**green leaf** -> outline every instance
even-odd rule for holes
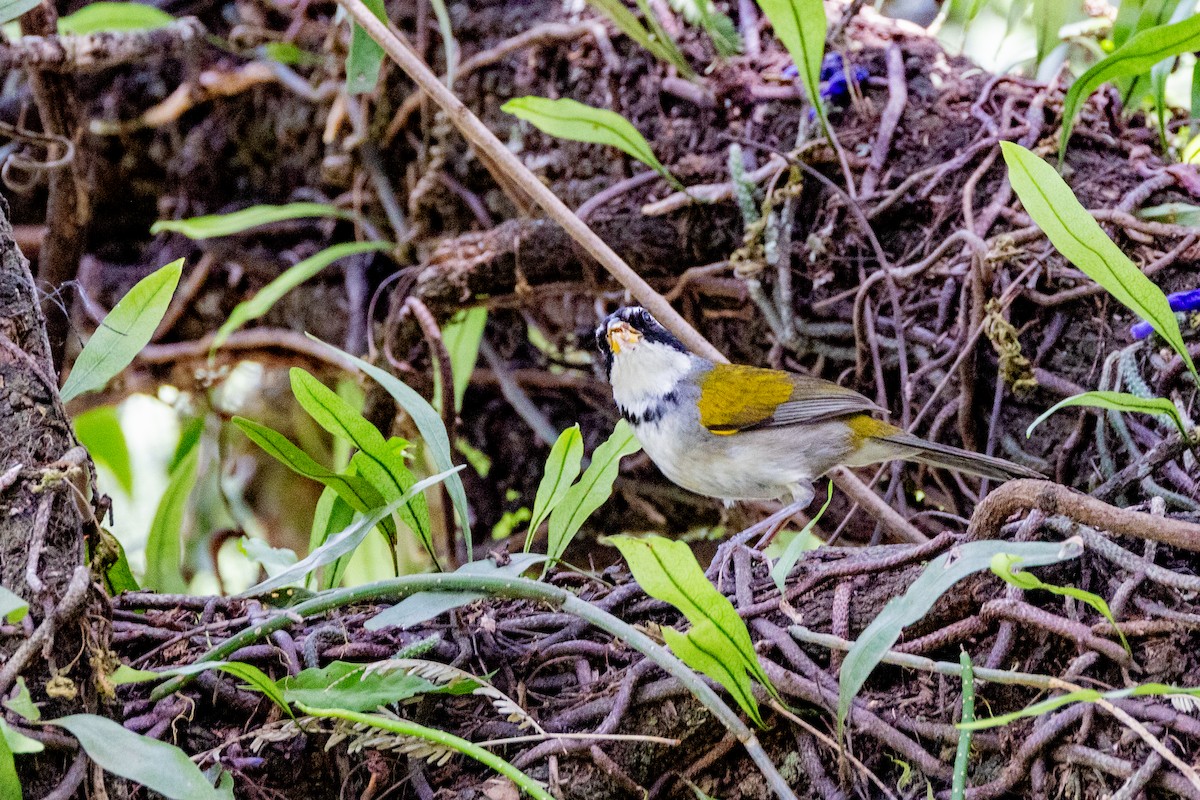
[[[551,449],[537,492],[523,552],[529,552],[534,537],[541,524],[545,519],[563,499],[580,472],[584,449],[584,445],[579,425],[577,424],[562,432]]]
[[[292,716],[290,708],[276,682],[261,670],[248,663],[236,661],[204,661],[155,671],[134,669],[122,664],[109,676],[110,682],[115,686],[144,683],[184,675],[190,676],[214,669],[228,674],[246,682],[247,687],[262,694],[271,700],[290,716]]]
[[[342,709],[352,711],[374,711],[380,707],[425,694],[446,693],[446,686],[432,683],[424,678],[399,670],[387,672],[379,670],[368,671],[369,665],[335,661],[320,669],[308,668],[294,676],[286,676],[276,683],[287,702],[298,702],[310,707]]]
[[[784,591],[786,580],[789,574],[802,554],[809,549],[809,536],[829,506],[833,495],[833,485],[831,480],[827,487],[827,499],[818,512],[791,541],[779,559],[772,568],[770,574],[780,592]]]
[[[298,561],[298,557],[294,551],[288,548],[274,548],[265,540],[243,535],[239,543],[239,548],[246,557],[266,570],[269,575],[293,565]]]
[[[391,627],[408,628],[424,623],[452,610],[484,598],[485,594],[473,592],[419,592],[382,611],[363,624],[368,631],[376,631]],[[503,575],[518,576],[545,560],[545,556],[538,554],[520,553],[512,556],[506,564],[498,565],[491,558],[465,564],[450,574],[489,576]]]
[[[0,743],[0,798],[7,800],[22,800],[23,795],[21,783],[16,771],[15,761],[13,755],[13,750],[9,742],[10,727],[0,718]]]
[[[18,676],[16,680],[17,692],[13,698],[4,701],[4,706],[27,721],[36,722],[41,719],[41,712],[33,702],[30,693],[23,677]]]
[[[140,586],[133,574],[125,551],[119,540],[106,531],[102,531],[104,545],[115,550],[116,558],[106,567],[104,575],[109,592],[113,595],[128,591],[138,591]]]
[[[179,220],[159,220],[152,225],[150,233],[175,232],[194,240],[228,236],[242,233],[259,226],[297,219],[320,218],[354,219],[354,215],[328,204],[307,202],[299,202],[282,205],[260,205],[227,214],[208,215]]]
[[[816,110],[824,131],[828,129],[828,121],[820,95],[820,70],[823,59],[828,22],[823,0],[758,0],[758,4],[770,21],[777,37],[784,44],[797,68],[811,104]]]
[[[1177,320],[1164,293],[1150,281],[1104,232],[1052,166],[1021,145],[1011,142],[1000,142],[1008,168],[1010,182],[1026,211],[1060,253],[1123,304],[1151,325],[1176,350],[1199,384],[1200,378],[1184,343]]]
[[[1200,49],[1200,15],[1193,15],[1181,22],[1143,30],[1135,34],[1108,56],[1090,68],[1072,84],[1065,98],[1063,108],[1063,128],[1060,138],[1059,159],[1064,159],[1075,117],[1081,104],[1101,84],[1120,78],[1140,75],[1149,71],[1162,60]]]
[[[268,454],[298,474],[319,482],[334,491],[356,511],[368,512],[383,506],[386,501],[373,485],[359,475],[334,472],[323,467],[281,434],[268,427],[242,417],[234,417],[232,421],[243,433]]]
[[[298,402],[320,426],[330,433],[353,444],[359,451],[354,460],[361,475],[389,502],[405,495],[416,479],[376,427],[368,421],[348,402],[303,369],[295,367],[290,370],[292,391]],[[423,494],[410,495],[407,503],[399,509],[400,518],[414,533],[437,565],[436,549],[433,542],[427,502]],[[408,444],[399,439],[402,446]]]
[[[568,98],[555,100],[536,96],[526,96],[509,100],[500,109],[528,122],[546,134],[568,140],[613,146],[656,171],[675,187],[682,190],[682,185],[656,157],[647,141],[638,130],[622,116],[612,111],[593,107]]]
[[[1177,407],[1170,400],[1163,398],[1142,398],[1128,393],[1109,391],[1089,391],[1062,400],[1044,412],[1029,425],[1026,435],[1028,439],[1035,428],[1056,412],[1067,407],[1088,407],[1114,411],[1143,413],[1170,418],[1178,428],[1182,436],[1187,439],[1186,425]]]
[[[1085,689],[1056,696],[1011,713],[976,720],[969,723],[965,722],[955,726],[962,730],[978,731],[1003,726],[1019,719],[1030,717],[1038,717],[1076,702],[1095,702],[1102,699],[1111,701],[1143,696],[1157,696],[1161,697],[1182,696],[1200,698],[1200,687],[1177,687],[1156,683],[1148,683],[1123,689],[1103,692],[1093,689]]]
[[[330,535],[347,527],[353,522],[354,509],[330,487],[326,487],[319,498],[314,514],[310,535],[309,552],[315,549],[325,542]],[[349,556],[337,561],[321,575],[320,589],[333,588],[339,584],[349,563]]]
[[[960,733],[952,775],[952,787],[950,800],[964,800],[968,775],[972,734],[970,730],[963,729]],[[973,664],[968,653],[965,649],[960,652],[960,659],[962,686],[962,708],[961,721],[965,726],[974,721],[975,697]]]
[[[215,789],[184,751],[177,747],[130,731],[114,721],[91,714],[78,714],[47,721],[52,725],[64,728],[74,735],[90,758],[106,770],[174,800],[232,800],[232,793]]]
[[[192,446],[170,475],[167,487],[158,505],[149,532],[145,548],[146,569],[143,581],[143,587],[165,593],[184,593],[187,586],[181,571],[181,534],[190,495],[196,483],[200,449],[199,444]]]
[[[720,57],[727,58],[740,54],[742,48],[742,43],[735,24],[729,17],[716,9],[711,0],[672,0],[671,5],[676,11],[682,13],[687,22],[698,25],[707,33]]]
[[[474,370],[488,315],[487,306],[478,306],[457,313],[442,329],[442,338],[449,356],[454,384],[453,388],[456,411],[461,411],[464,395]]]
[[[302,581],[309,573],[350,553],[361,543],[368,533],[386,517],[400,508],[410,499],[426,489],[442,481],[452,473],[443,472],[415,483],[395,501],[369,514],[341,532],[327,538],[324,544],[312,551],[308,556],[266,580],[242,592],[239,596],[246,597],[264,594],[285,586]]]
[[[292,66],[314,66],[321,63],[321,57],[311,52],[302,49],[292,42],[268,42],[261,46],[262,53],[266,58],[279,63]]]
[[[0,24],[4,24],[17,19],[21,16],[39,5],[40,0],[0,0]]]
[[[310,337],[332,350],[345,356],[380,384],[409,415],[424,440],[436,468],[443,471],[453,469],[450,440],[440,416],[421,395],[385,371],[314,337]],[[468,561],[472,558],[473,543],[470,533],[468,504],[465,491],[460,477],[455,472],[446,481],[447,490],[458,516],[468,555]]]
[[[550,513],[547,552],[549,559],[547,566],[559,560],[583,524],[611,495],[613,484],[619,472],[621,458],[641,449],[632,427],[622,418],[617,423],[613,432],[604,443],[598,446],[592,456],[592,461],[579,480],[567,490],[559,503]]]
[[[81,394],[102,389],[109,380],[129,365],[144,346],[149,343],[157,327],[165,314],[181,275],[184,259],[178,259],[142,279],[117,303],[91,337],[76,360],[60,394],[64,404]]]
[[[8,624],[14,624],[22,620],[28,612],[28,602],[5,587],[0,586],[0,614]]]
[[[967,542],[934,559],[901,597],[892,598],[858,638],[845,657],[839,675],[838,727],[840,735],[853,700],[882,657],[900,637],[903,628],[921,619],[942,595],[965,577],[990,567],[992,557],[998,553],[1010,553],[1021,557],[1027,566],[1040,566],[1078,557],[1083,550],[1078,538],[1059,543],[995,541],[991,540]]]
[[[708,581],[687,544],[660,537],[636,538],[622,535],[609,538],[625,558],[636,581],[648,595],[672,605],[684,614],[692,626],[686,635],[668,628],[663,629],[664,638],[673,652],[689,666],[720,682],[758,725],[763,723],[751,690],[750,678],[756,679],[772,696],[779,697],[759,662],[747,629],[731,602]]]
[[[175,20],[171,15],[152,5],[130,2],[101,2],[89,3],[73,13],[59,18],[57,28],[59,34],[85,35],[105,31],[126,31],[147,30],[164,27]]]
[[[250,321],[260,318],[269,312],[273,306],[289,292],[340,259],[369,252],[389,251],[394,245],[387,242],[355,242],[331,246],[295,264],[261,289],[251,298],[238,304],[218,330],[210,347],[210,354],[216,351],[232,333]]]
[[[1034,25],[1036,37],[1036,63],[1040,66],[1047,57],[1060,43],[1059,31],[1066,22],[1070,4],[1062,0],[1033,0],[1032,11],[1032,20]]]
[[[381,46],[357,23],[351,22],[352,26],[351,42],[346,62],[346,93],[353,95],[373,92],[376,87],[385,54]],[[386,24],[388,20],[383,0],[364,0],[366,6],[378,19]]]
[[[619,0],[588,0],[589,4],[610,18],[617,28],[634,42],[663,62],[675,66],[683,77],[690,79],[695,78],[695,73],[672,39],[665,32],[645,0],[638,0],[639,7],[646,17],[651,30],[647,30],[632,12]]]
[[[8,748],[11,754],[32,754],[44,751],[45,747],[41,742],[26,736],[8,725],[4,719],[0,718],[0,738]],[[3,782],[0,778],[0,797],[10,797],[2,791]],[[0,765],[0,773],[4,766]],[[4,758],[0,753],[0,759]]]
[[[1098,595],[1078,588],[1045,583],[1032,574],[1018,569],[1022,559],[1009,553],[997,553],[992,559],[990,566],[991,571],[1006,582],[1023,590],[1033,590],[1038,589],[1062,596],[1070,597],[1087,604],[1103,616],[1113,627],[1119,637],[1126,652],[1133,656],[1127,640],[1117,623],[1106,601]]]
[[[87,449],[93,461],[105,467],[111,472],[127,495],[132,495],[133,481],[130,455],[115,406],[107,405],[91,409],[76,416],[72,421],[77,440]]]

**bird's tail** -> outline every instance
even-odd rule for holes
[[[976,453],[946,445],[924,440],[905,432],[898,432],[887,436],[870,437],[878,442],[904,451],[893,456],[930,466],[964,472],[999,481],[1021,478],[1045,479],[1046,475],[1004,459]]]

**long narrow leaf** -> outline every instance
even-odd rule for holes
[[[770,21],[777,37],[785,46],[798,70],[811,104],[816,110],[824,130],[828,130],[828,122],[820,94],[820,71],[824,53],[828,22],[823,0],[758,0],[758,4]]]
[[[346,61],[346,92],[352,95],[368,93],[374,91],[378,80],[384,57],[384,50],[358,23],[352,22],[351,42]],[[383,0],[364,0],[369,10],[384,23],[388,22]]]
[[[286,294],[340,259],[369,252],[389,251],[393,245],[387,242],[355,242],[331,246],[299,262],[286,270],[256,293],[251,299],[239,303],[218,330],[210,348],[210,352],[218,350],[229,335],[250,321],[264,316]]]
[[[1063,104],[1063,127],[1060,139],[1059,161],[1064,158],[1076,115],[1083,101],[1103,83],[1123,77],[1135,76],[1148,72],[1160,61],[1200,49],[1200,15],[1193,15],[1181,22],[1139,31],[1107,57],[1090,68],[1071,85]]]
[[[387,372],[314,337],[310,337],[332,350],[345,356],[380,384],[409,415],[423,438],[437,469],[445,471],[453,468],[449,437],[440,416],[421,395]],[[470,533],[470,522],[466,493],[460,477],[455,472],[446,481],[447,490],[458,515],[470,561],[473,545]]]
[[[690,666],[722,683],[757,724],[762,725],[762,720],[752,693],[749,678],[756,680],[773,696],[778,695],[759,662],[746,626],[728,599],[709,582],[686,543],[655,536],[646,538],[616,536],[609,539],[620,551],[638,584],[650,596],[669,603],[683,613],[692,626],[686,635],[664,628],[664,637],[677,656]]]
[[[892,599],[860,635],[845,657],[839,675],[838,731],[842,730],[853,700],[883,656],[899,638],[903,628],[921,619],[942,595],[965,577],[990,568],[991,560],[997,553],[1009,553],[1019,556],[1027,567],[1047,565],[1080,556],[1082,548],[1078,540],[1072,539],[1061,543],[995,541],[991,540],[968,542],[933,560],[902,596]]]
[[[1060,43],[1059,31],[1067,20],[1069,4],[1063,0],[1033,0],[1032,9],[1032,16],[1036,37],[1036,62],[1039,67],[1047,57]]]
[[[613,146],[656,171],[675,187],[682,189],[682,185],[656,157],[647,140],[630,122],[615,112],[590,106],[568,98],[555,99],[533,96],[511,99],[502,106],[501,110],[529,122],[544,133],[567,140]]]
[[[144,30],[159,28],[171,23],[175,19],[171,15],[152,5],[133,2],[92,2],[72,13],[59,19],[56,27],[59,34],[85,35],[103,31],[108,32]]]
[[[618,474],[622,458],[638,451],[640,447],[632,428],[624,419],[618,421],[610,437],[593,452],[591,463],[579,480],[566,491],[560,502],[550,513],[549,532],[547,551],[550,560],[547,566],[559,560],[583,524],[611,495],[613,484]]]
[[[190,495],[196,483],[200,451],[199,444],[194,444],[171,472],[167,487],[159,503],[149,531],[145,551],[146,565],[143,586],[164,593],[181,593],[186,591],[186,583],[181,571],[181,534]]]
[[[682,54],[669,36],[651,33],[620,0],[588,0],[589,4],[609,17],[621,32],[661,61],[675,66],[684,77],[691,79],[695,74]],[[652,11],[647,16],[651,27],[658,26]]]
[[[1124,305],[1152,325],[1180,356],[1191,373],[1200,381],[1180,331],[1179,324],[1164,293],[1148,279],[1104,232],[1052,166],[1027,149],[1013,142],[1000,142],[1008,169],[1010,182],[1026,211],[1060,253]],[[1196,46],[1200,48],[1200,29],[1198,29]],[[1200,23],[1200,14],[1195,19]]]
[[[1089,391],[1062,400],[1041,414],[1027,427],[1027,438],[1031,435],[1034,429],[1056,412],[1067,407],[1089,407],[1113,411],[1142,413],[1170,417],[1186,440],[1187,435],[1185,423],[1177,407],[1170,400],[1163,398],[1142,398],[1128,393],[1109,391]]]
[[[461,411],[463,399],[475,367],[488,315],[487,306],[478,306],[458,313],[443,327],[442,336],[450,360],[456,411]]]
[[[786,579],[800,557],[808,549],[812,549],[807,545],[812,531],[830,505],[833,494],[833,484],[831,480],[827,486],[827,499],[817,513],[792,540],[771,570],[770,575],[780,592],[784,591]]]
[[[106,770],[174,800],[232,800],[232,792],[214,788],[200,770],[183,751],[176,746],[129,731],[117,722],[96,715],[78,714],[47,721],[48,724],[64,728],[74,735],[90,758]]]
[[[528,553],[537,530],[545,519],[562,500],[579,474],[584,450],[584,445],[579,426],[577,424],[562,432],[553,446],[547,459],[542,479],[538,486],[525,544],[524,551]]]
[[[259,205],[226,214],[208,215],[179,220],[160,220],[153,223],[150,232],[154,234],[165,232],[176,232],[194,240],[200,240],[239,234],[259,226],[297,219],[314,218],[329,218],[352,219],[354,215],[328,204],[307,202],[299,202],[282,205]]]
[[[104,465],[115,477],[119,486],[128,494],[132,495],[133,483],[131,461],[125,435],[121,427],[116,407],[109,405],[94,408],[76,416],[72,421],[77,439],[84,446],[95,463]]]
[[[137,283],[106,316],[79,355],[60,393],[64,403],[83,393],[102,389],[108,381],[128,366],[150,340],[166,312],[181,275],[184,259],[178,259],[152,273]]]
[[[202,661],[191,664],[178,666],[156,671],[134,669],[124,665],[119,666],[108,678],[114,686],[144,683],[182,675],[193,675],[214,669],[228,674],[246,682],[248,686],[275,702],[287,715],[292,716],[289,706],[276,682],[258,668],[250,664],[238,661]]]

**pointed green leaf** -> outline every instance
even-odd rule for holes
[[[17,693],[13,698],[4,701],[4,706],[28,722],[38,722],[41,718],[40,710],[32,700],[31,695],[23,677],[18,676],[16,680]]]
[[[143,581],[145,588],[165,593],[184,593],[187,587],[181,571],[181,535],[190,495],[196,483],[200,449],[199,445],[193,445],[170,475],[167,487],[159,503],[149,531],[145,551],[146,569]]]
[[[157,327],[165,314],[181,275],[184,259],[178,259],[142,279],[117,303],[91,337],[77,359],[60,393],[64,404],[81,394],[102,389],[109,380],[129,365],[145,345],[149,343]]]
[[[226,214],[207,215],[180,220],[159,220],[152,225],[150,233],[176,232],[194,240],[200,240],[239,234],[259,226],[297,219],[320,218],[354,219],[354,215],[328,204],[307,202],[299,202],[282,205],[259,205]]]
[[[1038,717],[1075,702],[1095,702],[1101,699],[1112,701],[1144,696],[1170,697],[1174,696],[1200,698],[1200,687],[1178,687],[1155,683],[1147,683],[1132,687],[1104,692],[1093,689],[1085,689],[1062,694],[1010,713],[958,724],[958,729],[975,731],[999,727],[1020,719],[1030,717]]]
[[[534,537],[541,524],[563,499],[580,472],[584,448],[584,444],[578,423],[577,424],[562,432],[551,449],[536,495],[525,544],[524,551],[529,552]]]
[[[682,185],[656,157],[647,141],[638,130],[622,116],[609,110],[597,108],[566,98],[556,100],[534,96],[527,96],[509,100],[500,109],[528,122],[546,134],[568,140],[613,146],[656,171],[675,187],[682,190]]]
[[[148,682],[184,675],[193,675],[215,669],[245,681],[248,687],[262,694],[275,703],[288,715],[292,716],[290,708],[276,682],[258,668],[250,664],[236,661],[202,661],[191,664],[178,666],[156,671],[134,669],[122,664],[108,677],[112,684],[118,686]]]
[[[820,71],[824,55],[828,22],[823,0],[758,0],[758,4],[770,21],[776,36],[784,45],[796,66],[810,102],[818,114],[823,130],[828,130],[828,121],[820,95]]]
[[[401,670],[388,671],[374,670],[368,671],[370,665],[334,661],[322,669],[308,668],[294,676],[286,676],[277,682],[277,686],[286,700],[317,708],[334,708],[352,711],[374,711],[380,707],[426,694],[445,694],[448,686],[433,683],[426,679]]]
[[[613,484],[618,476],[621,459],[641,449],[632,427],[622,418],[617,423],[613,432],[606,441],[596,448],[590,464],[579,480],[566,491],[560,502],[550,513],[549,534],[547,549],[549,560],[546,567],[559,560],[586,520],[611,496]]]
[[[381,46],[359,25],[352,21],[351,42],[346,61],[346,92],[351,95],[369,93],[375,90],[385,54]],[[388,22],[383,0],[364,0],[369,10],[384,23]]]
[[[1159,61],[1200,49],[1200,13],[1176,23],[1143,30],[1135,34],[1108,56],[1090,68],[1071,85],[1063,104],[1063,128],[1060,138],[1059,159],[1064,158],[1076,114],[1083,102],[1101,84],[1120,78],[1140,75],[1149,72]]]
[[[0,738],[9,749],[12,754],[30,754],[42,752],[45,748],[41,742],[26,736],[8,725],[3,718],[0,718]],[[8,798],[9,796],[0,789],[0,797]],[[0,777],[0,788],[4,785]],[[0,774],[4,768],[0,766]],[[0,759],[4,758],[0,754]]]
[[[16,771],[15,763],[12,746],[10,744],[10,735],[11,729],[0,717],[0,798],[7,800],[22,800],[23,796],[21,783]]]
[[[128,591],[137,591],[141,588],[133,574],[124,548],[118,539],[102,529],[102,535],[105,545],[114,549],[116,557],[105,569],[104,576],[109,591],[113,596]]]
[[[352,355],[310,336],[316,341],[333,351],[342,354],[379,383],[409,415],[423,438],[437,469],[445,471],[453,468],[449,437],[439,414],[421,395],[387,372]],[[455,472],[446,481],[447,490],[458,516],[470,561],[473,545],[470,532],[470,521],[466,494],[460,477]]]
[[[110,405],[93,408],[74,417],[72,423],[78,440],[87,450],[94,462],[107,468],[113,475],[126,494],[132,494],[133,482],[131,462],[125,436],[122,430],[116,408]]]
[[[771,569],[770,575],[780,592],[784,591],[786,579],[800,557],[807,550],[812,549],[809,545],[809,536],[831,503],[833,492],[833,485],[831,480],[827,486],[827,499],[818,512],[791,541],[779,559]]]
[[[1089,407],[1113,411],[1142,413],[1171,418],[1186,441],[1187,435],[1185,423],[1177,407],[1170,400],[1163,398],[1142,398],[1128,393],[1109,391],[1089,391],[1062,400],[1044,412],[1030,424],[1027,430],[1027,438],[1031,435],[1034,429],[1056,412],[1067,407]]]
[[[210,353],[215,352],[231,334],[250,321],[260,318],[269,312],[280,299],[293,289],[315,276],[327,267],[344,258],[369,252],[389,251],[394,245],[387,242],[355,242],[331,246],[293,265],[261,289],[251,298],[238,304],[218,330],[210,347]]]
[[[415,478],[376,427],[368,421],[351,405],[302,368],[291,368],[290,373],[293,393],[300,404],[318,424],[330,433],[351,443],[359,450],[355,462],[361,475],[390,503],[405,494],[414,482]],[[414,533],[436,564],[438,560],[433,542],[427,502],[423,495],[415,494],[399,511],[401,519]]]
[[[51,720],[46,723],[64,728],[74,735],[90,758],[106,770],[174,800],[231,800],[233,794],[215,788],[186,754],[176,746],[129,731],[117,722],[92,714],[78,714]]]
[[[58,19],[57,30],[59,34],[85,35],[100,32],[109,32],[147,30],[163,27],[174,21],[174,17],[152,5],[134,2],[101,2],[89,3],[73,13]]]
[[[1039,67],[1054,49],[1060,44],[1060,30],[1067,20],[1070,3],[1059,0],[1033,0],[1032,11],[1032,16],[1036,37],[1036,63]]]
[[[650,8],[643,0],[639,0],[638,4],[647,20],[649,31],[620,0],[588,0],[589,4],[607,16],[621,32],[656,58],[675,67],[683,77],[690,79],[696,75],[672,39],[666,33]]]
[[[461,411],[463,398],[476,364],[479,350],[487,320],[488,312],[486,306],[478,306],[458,313],[443,327],[442,336],[451,364],[455,405],[456,411]]]
[[[1037,542],[975,541],[960,545],[930,562],[902,596],[891,599],[857,639],[845,657],[839,675],[838,731],[842,731],[853,700],[883,656],[899,638],[903,628],[921,619],[941,596],[961,580],[977,572],[990,568],[992,558],[998,553],[1009,553],[1019,556],[1027,567],[1046,565],[1077,557],[1082,553],[1082,546],[1077,538],[1058,543]]]
[[[686,543],[659,537],[636,538],[622,535],[608,538],[622,554],[639,586],[650,596],[668,603],[682,612],[692,625],[686,635],[664,629],[664,636],[674,653],[689,666],[720,682],[760,726],[762,721],[749,686],[747,675],[757,681],[773,696],[779,696],[758,660],[747,628],[730,601],[709,582]]]
[[[0,586],[0,615],[8,624],[15,624],[24,618],[28,612],[28,602],[5,587]]]
[[[1104,232],[1052,166],[1027,149],[1013,142],[1000,142],[1008,168],[1010,182],[1026,211],[1060,253],[1123,304],[1151,325],[1181,357],[1191,373],[1200,381],[1181,334],[1178,322],[1164,293],[1150,281]]]

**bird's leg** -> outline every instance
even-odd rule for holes
[[[809,506],[816,495],[811,483],[806,482],[791,486],[793,502],[753,527],[761,527],[765,532],[763,536],[754,547],[760,550],[767,546],[792,517]]]

